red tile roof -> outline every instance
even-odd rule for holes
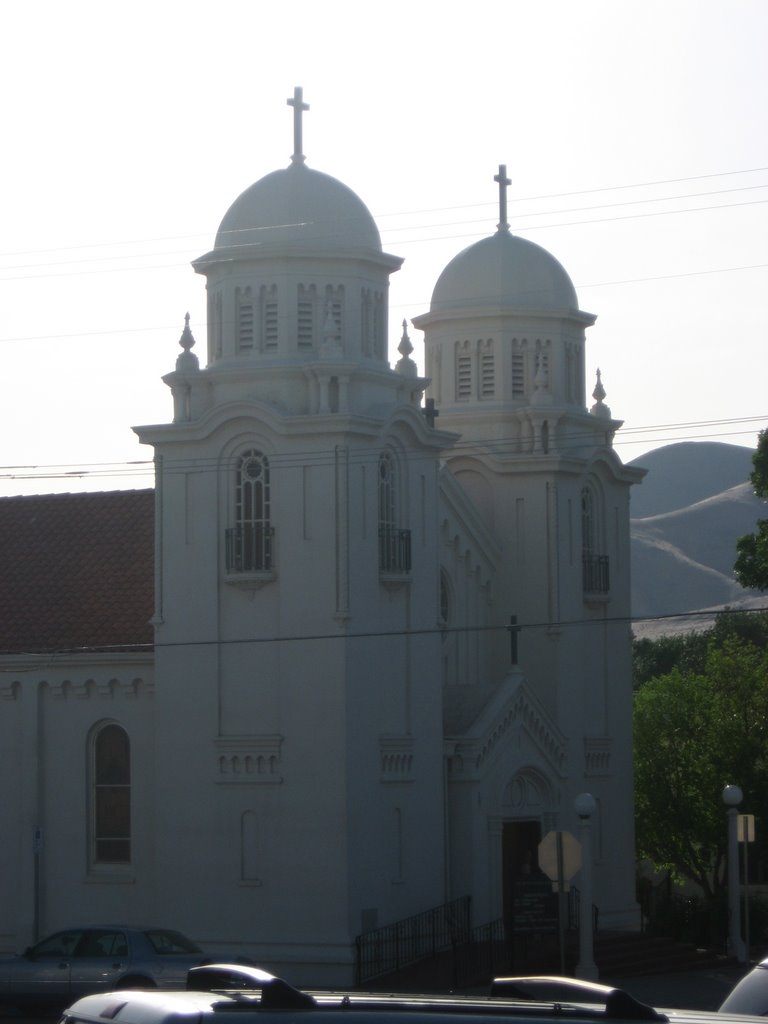
[[[141,648],[153,645],[153,630],[150,623],[154,608],[154,491],[145,490],[0,498],[0,653],[71,651],[82,649]]]

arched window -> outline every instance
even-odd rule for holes
[[[596,531],[594,497],[592,490],[588,487],[583,487],[581,494],[581,516],[582,550],[584,555],[590,555],[594,553],[596,546]]]
[[[396,518],[397,504],[397,467],[392,452],[385,451],[380,454],[378,466],[378,517],[379,539],[379,569],[385,572],[410,572],[411,562],[410,530],[399,529]]]
[[[127,733],[117,724],[106,724],[98,730],[93,740],[93,862],[105,864],[129,864],[131,857],[131,783],[130,742]]]
[[[237,462],[235,484],[235,527],[227,531],[227,567],[228,571],[247,572],[269,571],[272,567],[272,544],[270,476],[269,460],[262,452],[252,449],[242,454]]]
[[[379,486],[378,490],[379,510],[379,526],[386,528],[393,528],[395,524],[395,470],[394,461],[390,452],[385,452],[380,455],[379,462]]]
[[[585,592],[606,593],[609,589],[609,563],[608,556],[601,553],[601,537],[598,499],[592,487],[586,484],[581,490],[581,525],[583,588]]]

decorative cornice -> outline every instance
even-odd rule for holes
[[[612,748],[612,739],[608,737],[584,737],[584,775],[591,777],[608,776],[612,774],[611,764]]]
[[[415,743],[412,736],[397,736],[388,735],[380,737],[379,743],[380,753],[381,782],[409,782],[413,780],[414,752]]]
[[[215,739],[216,762],[215,781],[219,784],[281,784],[284,778],[280,775],[282,736],[277,734],[246,736],[226,736]]]
[[[52,699],[58,700],[73,699],[112,698],[118,696],[124,699],[135,699],[142,693],[151,696],[154,692],[154,682],[138,678],[111,678],[76,680],[66,679],[58,682],[44,681],[43,685],[47,687]]]
[[[138,677],[123,678],[107,677],[96,680],[92,678],[80,679],[66,679],[54,681],[37,678],[30,679],[28,674],[22,679],[13,676],[9,673],[0,686],[0,700],[17,700],[25,687],[46,690],[52,700],[84,700],[98,698],[114,699],[116,697],[129,700],[134,700],[141,696],[151,698],[154,694],[154,680]]]

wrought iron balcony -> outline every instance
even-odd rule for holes
[[[406,573],[411,571],[411,530],[379,526],[379,568],[380,572]]]
[[[609,570],[609,557],[605,555],[588,555],[584,554],[582,559],[583,577],[583,593],[598,594],[605,594],[609,592],[610,583]]]
[[[262,523],[242,525],[225,530],[226,570],[231,573],[243,573],[270,572],[273,567],[273,545],[274,529],[271,525]]]

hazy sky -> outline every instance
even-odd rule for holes
[[[148,486],[151,451],[139,445],[130,426],[170,421],[173,405],[161,376],[173,369],[186,311],[205,360],[205,284],[189,262],[211,248],[218,224],[235,197],[259,177],[290,162],[293,116],[285,101],[300,84],[311,108],[303,120],[307,164],[343,180],[365,201],[380,226],[385,250],[406,259],[391,288],[390,351],[394,362],[401,321],[427,311],[437,275],[458,251],[496,229],[498,164],[507,164],[511,229],[550,250],[570,272],[583,309],[599,316],[587,335],[588,381],[599,366],[613,415],[626,421],[617,447],[624,460],[671,441],[710,437],[754,447],[757,429],[768,424],[768,4],[763,0],[507,0],[452,6],[443,1],[295,0],[277,5],[260,0],[44,1],[3,5],[0,72],[3,155],[0,197],[0,426],[3,442],[0,494]],[[423,336],[410,330],[419,358]]]

